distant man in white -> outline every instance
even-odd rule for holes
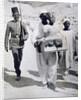
[[[61,35],[66,38],[63,38],[64,45],[66,45],[67,49],[67,50],[68,51],[64,52],[65,58],[65,65],[66,63],[65,67],[66,65],[65,70],[65,75],[67,75],[69,71],[70,68],[74,66],[73,63],[73,50],[74,52],[73,47],[75,42],[74,39],[75,41],[75,36],[74,32],[70,29],[70,20],[68,19],[66,19],[63,24],[64,25],[64,29],[61,31]]]

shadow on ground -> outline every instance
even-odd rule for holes
[[[9,83],[14,87],[18,87],[17,88],[21,87],[30,86],[34,86],[34,85],[42,87],[42,85],[41,81],[37,81],[32,79],[33,78],[21,77],[21,79],[22,80],[18,81],[15,80],[16,76],[10,75],[5,72],[9,72],[11,71],[5,68],[4,71],[4,81],[8,82]],[[78,89],[78,85],[77,84],[66,81],[60,82],[57,81],[56,86],[57,87],[63,89],[67,88]],[[40,77],[38,71],[33,71],[29,70],[28,72],[33,75],[39,77]],[[58,79],[63,80],[62,75],[57,75],[57,80],[60,80]]]
[[[21,79],[22,80],[18,81],[15,80],[16,76],[7,74],[6,72],[10,70],[4,69],[4,81],[8,82],[10,84],[14,87],[19,87],[32,86],[37,85],[38,86],[42,86],[42,83],[38,81],[31,79],[33,78],[21,77]]]
[[[78,85],[74,83],[69,82],[65,81],[67,82],[57,82],[57,87],[61,88],[62,89],[69,88],[78,89]],[[28,72],[33,75],[39,77],[40,77],[38,71],[33,71],[29,70]],[[63,77],[62,73],[63,74],[59,68],[58,72],[62,74],[60,75],[57,75],[57,80],[63,80],[64,79]],[[74,75],[73,73],[72,75]]]
[[[78,85],[74,83],[68,82],[57,82],[57,87],[62,88],[60,89],[70,88],[74,89],[78,89]]]
[[[39,77],[40,77],[39,74],[39,72],[38,71],[34,71],[28,70],[28,72],[34,76]]]

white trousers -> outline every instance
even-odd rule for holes
[[[58,57],[57,52],[51,53],[43,52],[45,53],[36,53],[37,55],[37,63],[40,76],[43,84],[47,84],[45,83],[50,82],[54,84],[55,85],[56,84],[57,74],[57,69],[58,61]]]

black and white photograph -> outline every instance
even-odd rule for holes
[[[4,0],[4,62],[3,71],[4,91],[4,99],[6,100],[19,99],[25,99],[32,98],[30,99],[39,98],[58,98],[67,97],[78,97],[78,3],[58,2],[50,2],[50,0],[47,2],[40,1],[14,0]]]

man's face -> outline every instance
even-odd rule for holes
[[[17,12],[13,14],[14,20],[17,21],[18,21],[19,17],[19,12],[18,14]]]
[[[48,19],[48,17],[47,13],[42,13],[40,16],[40,18],[44,21]]]
[[[65,29],[69,29],[70,25],[70,22],[66,21],[65,23],[64,21],[64,25]]]

